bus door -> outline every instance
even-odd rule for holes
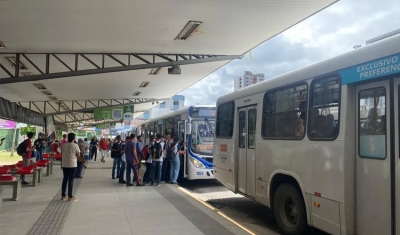
[[[245,194],[251,197],[255,197],[255,186],[256,182],[255,177],[255,141],[256,121],[257,111],[256,106],[248,106],[250,107],[239,108],[238,135],[238,139],[239,139],[236,163],[237,171],[237,185],[236,187],[238,192]]]
[[[184,140],[185,143],[187,143],[187,138],[186,127],[187,121],[185,120],[181,120],[183,121],[178,121],[178,132],[179,139]],[[180,169],[179,178],[183,178],[188,175],[187,168],[187,156],[189,154],[185,154],[183,158],[184,159],[180,159]]]
[[[392,80],[382,80],[384,81],[374,82],[356,86],[356,100],[357,104],[356,129],[356,138],[357,144],[356,153],[356,233],[366,235],[394,235],[392,228],[394,216],[392,209],[395,210],[392,197],[394,182],[391,172],[394,173],[394,153],[391,144],[394,144],[391,133],[393,130],[398,134],[398,128],[394,129],[395,124],[390,122],[390,115],[398,112],[398,108],[391,110],[394,100],[399,100],[393,98],[393,90],[390,89]],[[398,91],[398,86],[395,87],[396,98]],[[398,152],[396,161],[398,162]],[[398,149],[398,140],[396,143]]]

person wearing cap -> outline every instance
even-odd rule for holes
[[[77,159],[77,168],[75,174],[75,178],[82,178],[82,169],[84,161],[85,161],[84,156],[85,150],[85,146],[84,142],[82,138],[79,138],[78,141],[78,146],[80,150],[79,158],[78,156]]]

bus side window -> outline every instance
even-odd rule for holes
[[[340,89],[340,80],[336,77],[325,77],[327,78],[318,79],[314,80],[311,85],[311,99],[309,112],[309,116],[308,135],[311,140],[332,140],[336,138],[338,134],[339,130],[339,111]]]
[[[308,88],[306,84],[302,83],[302,84],[293,85],[271,92],[267,92],[264,96],[264,101],[262,133],[263,138],[272,139],[284,139],[289,140],[294,139],[299,140],[303,139],[305,132],[305,124],[304,120],[306,117],[306,113]]]

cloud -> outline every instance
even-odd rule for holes
[[[231,62],[179,94],[185,95],[185,105],[204,104],[215,104],[217,97],[233,91],[233,82],[235,77],[242,75],[244,71],[248,71],[264,73],[267,79],[332,57],[353,50],[353,46],[358,45],[364,46],[367,40],[400,28],[400,7],[399,0],[341,0],[341,1],[322,11],[262,44],[254,49],[241,60],[236,60]]]

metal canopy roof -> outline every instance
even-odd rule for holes
[[[238,56],[243,54],[268,39],[335,2],[335,0],[220,0],[216,1],[208,0],[189,1],[183,0],[154,0],[150,1],[128,0],[81,0],[59,1],[50,0],[34,1],[13,0],[15,1],[0,1],[0,40],[6,47],[0,49],[0,96],[39,113],[55,115],[55,121],[73,124],[80,120],[91,122],[93,108],[120,104],[135,104],[135,110],[143,111],[153,106],[152,102],[168,98],[190,86]],[[185,41],[174,40],[189,20],[202,21],[200,27]],[[181,64],[182,75],[168,75],[166,68],[173,64]],[[15,68],[5,57],[14,57],[18,65],[18,59],[24,66]],[[153,67],[162,67],[157,75],[148,75]],[[141,82],[150,82],[146,87],[140,89]],[[33,83],[43,85],[46,89],[38,89]],[[26,77],[21,74],[27,72],[34,74]],[[59,110],[65,114],[56,115]],[[141,92],[136,97],[133,92]]]

